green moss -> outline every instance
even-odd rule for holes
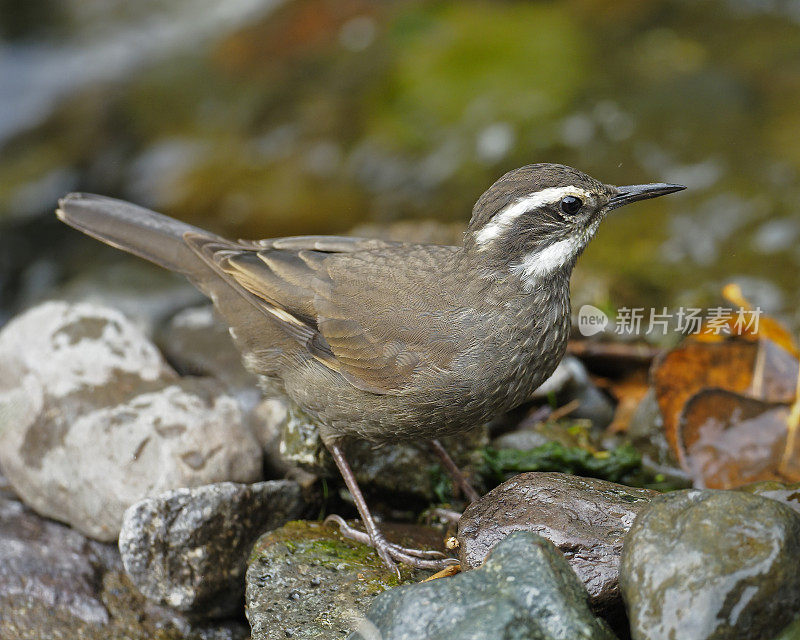
[[[480,127],[497,120],[509,120],[526,126],[541,123],[560,111],[573,99],[584,79],[588,51],[583,29],[563,6],[537,3],[489,3],[470,1],[443,5],[411,5],[396,17],[388,32],[393,59],[385,84],[378,88],[368,111],[367,131],[389,145],[425,148],[440,129],[455,126]]]
[[[549,442],[530,450],[485,448],[482,453],[483,461],[479,471],[486,480],[493,484],[501,482],[518,473],[533,471],[555,471],[598,478],[614,482],[620,482],[630,473],[641,468],[641,455],[630,445],[626,444],[616,449],[595,453],[579,447],[569,447],[557,442]]]
[[[531,450],[485,448],[480,451],[481,462],[478,466],[478,473],[488,487],[493,487],[519,473],[534,471],[552,471],[597,478],[630,486],[650,489],[662,492],[686,488],[686,480],[679,478],[667,478],[663,474],[651,472],[643,467],[641,455],[629,442],[608,451],[594,451],[580,438],[573,444],[553,440]]]
[[[415,580],[414,571],[401,565],[401,580],[392,572],[385,568],[377,554],[371,547],[345,538],[340,534],[338,528],[311,521],[293,521],[279,529],[265,534],[255,545],[249,559],[250,564],[266,559],[273,561],[282,554],[293,556],[302,563],[338,569],[341,564],[347,569],[358,573],[360,581],[368,586],[368,591],[377,593],[405,582]],[[282,546],[283,552],[277,551]]]
[[[340,563],[372,565],[376,555],[373,550],[365,545],[351,545],[343,541],[332,539],[321,539],[311,541],[302,548],[301,552],[308,555],[309,560],[316,560],[322,564],[336,564]]]

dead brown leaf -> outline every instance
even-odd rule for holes
[[[617,403],[613,420],[607,429],[607,433],[622,433],[627,432],[631,419],[642,400],[649,390],[646,371],[640,369],[627,376],[622,381],[610,382],[604,387],[612,394]]]
[[[460,565],[449,565],[440,571],[421,581],[426,582],[438,579],[449,577],[456,575],[462,571]]]
[[[692,396],[687,402],[680,416],[677,434],[687,465],[687,469],[697,487],[729,489],[753,482],[772,480],[787,482],[800,481],[800,453],[792,442],[792,449],[786,457],[787,437],[787,420],[790,409],[787,403],[767,402],[723,389],[704,389]]]
[[[746,340],[729,339],[719,343],[708,343],[688,340],[673,350],[656,359],[651,370],[651,378],[664,425],[665,436],[682,466],[688,471],[686,452],[678,437],[678,423],[681,412],[689,399],[703,389],[716,388],[742,393],[751,387],[758,350],[757,344]]]

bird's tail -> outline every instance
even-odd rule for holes
[[[59,219],[71,226],[110,245],[148,260],[160,266],[183,274],[193,279],[201,279],[208,274],[208,267],[198,255],[184,241],[185,234],[190,233],[215,238],[214,234],[127,202],[93,194],[71,193],[60,200],[56,213]]]

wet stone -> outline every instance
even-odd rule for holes
[[[179,377],[169,368],[158,351],[131,322],[114,310],[90,304],[50,302],[34,308],[11,321],[0,334],[0,464],[9,481],[24,502],[42,514],[68,523],[83,533],[102,541],[116,540],[125,508],[143,498],[169,489],[225,481],[251,482],[261,479],[261,448],[243,421],[238,404],[215,380]]]
[[[128,575],[141,593],[152,599],[181,611],[192,612],[204,617],[218,617],[242,611],[246,562],[254,542],[263,533],[304,515],[308,508],[297,483],[290,481],[271,481],[247,485],[226,482],[188,489],[176,489],[136,503],[125,512],[119,543],[123,564]]]
[[[149,602],[133,587],[122,569],[119,554],[114,546],[93,541],[65,526],[38,516],[19,502],[0,498],[0,638],[12,640],[106,640],[110,638],[124,638],[128,640],[244,640],[247,636],[246,627],[236,620],[199,624],[174,611]]]
[[[518,475],[499,486],[468,507],[460,519],[458,530],[459,551],[462,568],[471,569],[480,566],[494,547],[513,532],[522,531],[533,532],[546,538],[559,548],[589,593],[592,606],[597,612],[614,617],[621,608],[621,598],[619,590],[619,566],[624,537],[637,515],[657,493],[644,489],[638,489],[596,479],[578,477],[560,473],[531,472]]]
[[[403,586],[381,594],[372,605],[358,632],[351,635],[349,639],[378,638],[385,640],[485,640],[516,640],[527,638],[542,640],[612,640],[614,635],[604,623],[593,615],[589,607],[587,593],[563,556],[550,542],[535,534],[517,531],[496,546],[487,560],[479,569],[421,584]]]
[[[745,638],[769,640],[777,636],[795,619],[800,603],[800,574],[796,571],[800,558],[800,514],[780,502],[739,491],[683,490],[659,496],[638,516],[626,539],[622,560],[620,581],[629,616],[633,640],[738,640]]]
[[[376,595],[399,584],[396,575],[384,566],[372,548],[341,537],[337,528],[319,523],[298,521],[266,534],[259,539],[252,551],[246,577],[246,612],[251,625],[253,640],[284,640],[288,637],[304,640],[329,640],[342,638],[354,628]],[[434,530],[417,526],[386,526],[381,528],[390,540],[408,546],[432,549],[441,548],[441,538]],[[417,571],[401,566],[402,582],[416,581],[428,576],[429,572]]]

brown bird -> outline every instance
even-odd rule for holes
[[[376,525],[341,449],[342,440],[351,437],[375,441],[428,440],[470,497],[476,496],[437,441],[440,436],[463,432],[523,403],[553,371],[565,352],[570,326],[569,278],[575,262],[608,212],[629,203],[682,190],[684,186],[664,183],[619,187],[606,185],[573,168],[555,164],[534,164],[506,173],[477,200],[462,246],[438,246],[332,236],[305,236],[253,241],[232,241],[126,202],[88,194],[70,194],[59,202],[58,218],[91,236],[184,275],[214,302],[242,353],[245,363],[271,390],[277,386],[319,423],[321,437],[334,459],[358,508],[366,534],[338,521],[345,535],[372,544],[386,565],[396,570],[396,561],[427,568],[439,567],[443,561],[433,552],[404,548],[387,541]]]

